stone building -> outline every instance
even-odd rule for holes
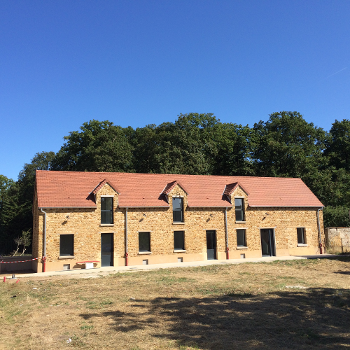
[[[304,183],[299,178],[287,178],[159,174],[37,171],[33,210],[33,257],[39,258],[33,267],[35,271],[83,268],[86,261],[93,261],[94,267],[186,262],[193,261],[235,259],[272,256],[319,254],[319,244],[324,242],[322,204]]]

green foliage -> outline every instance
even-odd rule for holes
[[[31,229],[33,220],[32,215],[32,208],[34,192],[35,176],[36,169],[45,170],[49,170],[51,162],[55,156],[55,152],[40,152],[42,153],[37,153],[29,164],[25,164],[22,170],[19,174],[17,182],[10,181],[4,194],[0,211],[0,254],[8,253],[16,249],[14,239],[22,234],[22,230],[26,232]]]
[[[312,123],[307,123],[299,112],[279,112],[270,115],[270,119],[266,122],[261,121],[254,125],[253,131],[254,147],[252,156],[254,163],[257,175],[266,176],[301,177],[319,167],[323,163],[322,155],[325,145],[327,135],[323,129],[315,127]]]
[[[15,247],[13,240],[23,231],[27,232],[32,226],[32,205],[36,170],[62,170],[77,171],[161,173],[270,176],[299,177],[305,182],[326,207],[324,212],[325,226],[350,226],[347,211],[350,206],[350,120],[335,121],[329,133],[307,122],[300,113],[283,111],[271,114],[268,120],[254,124],[253,128],[232,123],[222,123],[211,113],[198,113],[180,114],[174,123],[168,122],[158,125],[148,125],[137,129],[115,126],[112,122],[92,120],[83,124],[79,131],[74,131],[64,138],[65,142],[58,153],[50,152],[37,153],[29,164],[25,164],[16,182],[0,174],[0,254],[12,251]]]
[[[341,121],[335,120],[330,131],[330,136],[327,141],[327,148],[324,154],[329,157],[330,165],[334,166],[338,169],[342,168],[349,172],[350,170],[350,120],[345,120],[345,119]]]
[[[334,207],[330,206],[327,206],[324,210],[323,217],[324,215],[324,223],[325,227],[350,227],[350,220],[349,218],[350,206],[347,207],[343,206]]]
[[[112,122],[92,120],[81,127],[81,132],[74,131],[64,138],[66,141],[52,162],[51,166],[52,170],[92,171],[101,172],[128,172],[133,171],[132,162],[132,148],[127,136],[129,129],[124,129],[119,126],[115,126]]]

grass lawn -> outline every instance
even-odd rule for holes
[[[17,284],[12,281],[0,282],[0,349],[65,349],[70,348],[93,349],[289,349],[350,349],[350,257],[342,256],[334,259],[279,261],[268,263],[250,263],[234,265],[214,265],[203,267],[168,269],[100,275],[91,278],[68,276],[22,278]]]

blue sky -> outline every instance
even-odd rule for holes
[[[350,1],[278,0],[213,1],[203,0],[151,0],[89,1],[54,0],[4,1],[0,1],[0,119],[1,123],[0,174],[15,179],[25,163],[29,163],[37,152],[48,151],[57,152],[64,143],[63,137],[80,128],[83,123],[93,119],[112,121],[115,125],[138,127],[175,120],[180,113],[212,113],[223,122],[229,122],[252,126],[260,120],[266,121],[271,113],[284,110],[299,111],[306,120],[329,131],[335,119],[350,119]]]

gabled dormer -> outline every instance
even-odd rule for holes
[[[229,202],[229,203],[234,204],[233,202],[234,197],[241,197],[246,198],[249,196],[249,192],[238,182],[236,182],[234,183],[228,184],[226,185],[224,190],[223,195]]]
[[[249,193],[239,182],[235,182],[227,185],[226,186],[223,193],[223,196],[227,198],[227,199],[235,208],[235,221],[238,222],[245,222],[246,218],[246,208],[248,204],[248,199]]]
[[[104,179],[95,187],[91,193],[93,195],[95,202],[97,206],[97,210],[101,212],[101,225],[107,226],[114,225],[114,211],[118,204],[118,195],[120,194],[116,187],[109,181],[106,179]]]
[[[167,184],[163,190],[162,193],[173,212],[173,223],[183,223],[185,219],[184,214],[185,209],[187,206],[187,196],[188,194],[184,187],[177,181],[174,181]]]

